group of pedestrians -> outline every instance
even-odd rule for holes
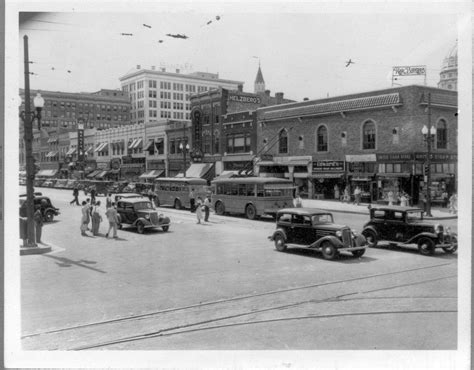
[[[198,224],[201,224],[201,219],[202,221],[204,217],[204,222],[209,222],[209,219],[211,204],[210,196],[206,196],[203,201],[201,197],[195,198],[195,192],[193,187],[189,193],[190,205],[190,209],[191,213],[196,213],[197,221]]]
[[[88,198],[82,202],[82,213],[80,230],[82,236],[88,236],[87,231],[91,231],[93,236],[99,236],[99,231],[100,225],[103,220],[101,213],[101,201],[92,201],[92,198]],[[107,204],[105,215],[109,224],[109,229],[105,235],[107,239],[112,230],[113,233],[113,238],[117,238],[118,216],[117,211],[115,207],[115,203],[111,201],[111,196],[109,193],[106,200],[106,206]],[[88,227],[90,223],[92,227]]]

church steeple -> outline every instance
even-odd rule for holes
[[[259,62],[259,66],[257,74],[254,85],[254,92],[257,93],[264,93],[265,91],[265,82],[263,78],[263,75],[261,69],[260,64]]]

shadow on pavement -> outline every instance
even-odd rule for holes
[[[452,254],[450,253],[446,253],[441,250],[436,250],[434,254],[432,255],[423,256],[419,251],[417,246],[415,245],[403,246],[399,246],[387,244],[382,244],[375,247],[370,248],[372,249],[383,250],[391,252],[397,252],[409,254],[414,254],[429,258],[430,257],[440,258],[445,259],[457,259],[457,253]]]
[[[366,254],[359,258],[353,256],[350,252],[346,252],[340,253],[338,257],[333,260],[327,260],[323,257],[322,253],[315,250],[308,249],[302,248],[288,248],[284,253],[294,255],[308,257],[326,261],[329,262],[337,262],[346,264],[365,263],[376,261],[377,259],[366,255]]]
[[[86,264],[93,264],[97,263],[93,261],[88,261],[84,260],[74,261],[64,257],[59,257],[51,255],[45,254],[42,256],[56,260],[56,264],[60,267],[70,267],[74,265],[75,266],[81,267],[94,271],[101,273],[106,273],[105,271],[98,269],[85,265]]]

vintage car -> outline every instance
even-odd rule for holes
[[[276,229],[273,234],[269,239],[274,241],[275,247],[278,251],[285,251],[287,247],[294,247],[314,249],[322,252],[324,258],[330,260],[335,259],[341,251],[346,251],[351,252],[353,256],[358,257],[363,256],[367,247],[367,242],[363,236],[354,232],[347,226],[334,224],[333,215],[327,211],[311,208],[286,208],[278,211],[276,215]]]
[[[109,187],[114,183],[111,181],[100,181],[96,180],[94,181],[88,181],[87,186],[86,184],[83,188],[84,194],[87,195],[91,192],[92,189],[96,189],[95,190],[97,196],[102,195],[107,196],[108,192]]]
[[[68,180],[66,179],[58,179],[54,185],[54,188],[59,188],[63,189],[66,188],[66,187]]]
[[[47,180],[42,183],[42,187],[54,187],[54,185],[56,181],[55,179],[49,179]]]
[[[120,193],[124,192],[124,188],[128,185],[128,182],[124,181],[119,181],[111,183],[108,187],[107,190],[108,193]]]
[[[125,224],[136,227],[138,233],[143,234],[146,228],[156,228],[161,227],[164,232],[169,231],[170,219],[162,214],[158,214],[157,210],[153,206],[149,199],[141,197],[139,198],[123,198],[118,201],[116,207],[119,218],[118,224],[120,229]]]
[[[381,239],[397,246],[407,246],[416,245],[420,253],[424,255],[432,255],[437,248],[441,248],[447,253],[454,253],[457,249],[457,235],[447,228],[440,224],[436,224],[423,220],[423,210],[415,207],[387,206],[373,206],[370,210],[370,221],[365,224],[362,233],[365,237],[370,247],[375,247]]]
[[[136,193],[116,193],[118,194],[113,194],[112,197],[113,201],[116,202],[121,199],[137,198],[141,198],[144,197],[140,194]]]
[[[34,207],[40,206],[44,222],[52,222],[55,216],[57,216],[60,214],[59,209],[53,206],[51,202],[49,197],[44,196],[39,193],[34,193]],[[21,217],[27,217],[26,210],[26,194],[20,196],[20,205],[19,212]]]

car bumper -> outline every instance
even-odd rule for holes
[[[348,247],[341,247],[337,248],[339,252],[340,251],[353,251],[362,250],[368,248],[368,245],[362,245],[364,246]]]
[[[457,243],[440,243],[435,245],[435,248],[450,248],[457,247]]]

